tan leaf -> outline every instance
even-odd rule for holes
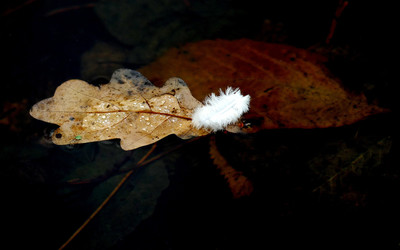
[[[251,132],[255,132],[259,129],[290,128],[318,128],[335,127],[353,123],[371,115],[386,111],[385,109],[369,103],[363,94],[355,94],[345,90],[339,80],[331,76],[323,65],[325,58],[319,55],[311,53],[306,50],[279,44],[272,44],[244,39],[231,41],[223,40],[207,40],[188,44],[180,48],[172,48],[156,61],[138,70],[156,83],[174,76],[180,77],[186,81],[190,87],[194,97],[201,100],[208,94],[226,86],[239,87],[243,93],[251,96],[251,103],[250,112],[244,116],[258,122],[252,124],[258,126]]]
[[[191,116],[194,109],[201,103],[193,97],[185,82],[177,78],[171,78],[160,88],[156,87],[142,75],[134,70],[121,69],[114,72],[110,83],[97,87],[80,80],[70,80],[64,83],[57,88],[53,97],[43,100],[32,107],[30,113],[34,118],[59,125],[58,129],[54,131],[52,139],[55,144],[61,145],[92,142],[120,138],[123,150],[130,150],[153,143],[171,134],[175,134],[183,139],[207,134],[207,131],[193,128],[191,124]]]

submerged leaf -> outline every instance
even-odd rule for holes
[[[335,127],[353,123],[373,114],[386,111],[376,105],[368,104],[365,96],[351,93],[345,90],[337,79],[333,78],[322,65],[324,58],[304,50],[285,45],[264,43],[245,39],[232,41],[222,40],[213,41],[209,40],[194,43],[190,43],[180,48],[172,48],[163,56],[153,63],[139,70],[154,82],[160,82],[172,76],[182,77],[189,84],[194,97],[201,100],[209,93],[228,85],[234,87],[238,87],[252,98],[250,111],[245,117],[249,118],[252,123],[253,133],[259,129],[288,128],[316,128]]]
[[[309,163],[310,168],[317,174],[321,184],[312,191],[326,192],[333,194],[341,190],[342,192],[347,189],[345,182],[350,175],[360,176],[369,174],[382,164],[385,155],[389,153],[392,148],[392,138],[388,136],[378,140],[371,138],[365,138],[369,140],[362,141],[355,145],[350,146],[346,143],[342,143],[334,153],[325,153],[311,160]]]
[[[215,137],[210,137],[210,149],[209,151],[211,158],[222,176],[224,177],[231,191],[233,198],[237,199],[242,197],[249,196],[253,192],[254,188],[252,183],[242,172],[237,170],[231,166],[225,158],[221,154],[218,149],[215,141]]]
[[[156,87],[142,75],[134,70],[121,69],[114,72],[110,83],[97,87],[80,80],[71,80],[64,83],[57,88],[55,95],[36,104],[31,109],[30,114],[37,119],[56,124],[61,126],[53,134],[52,139],[54,143],[60,145],[90,142],[121,138],[121,147],[125,150],[130,150],[153,143],[171,134],[175,134],[183,139],[208,134],[205,130],[194,128],[191,124],[191,116],[194,109],[202,104],[192,96],[185,82],[177,78],[171,78],[160,88]]]

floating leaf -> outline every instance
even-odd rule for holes
[[[202,100],[207,94],[225,86],[239,87],[243,93],[249,94],[252,98],[250,112],[245,116],[253,121],[253,132],[259,129],[288,128],[316,128],[335,127],[353,123],[371,115],[386,111],[384,109],[372,104],[368,104],[365,96],[351,93],[345,90],[337,79],[333,78],[322,65],[324,58],[304,50],[285,45],[264,43],[245,39],[232,41],[222,40],[208,40],[195,43],[190,43],[180,48],[171,49],[155,62],[139,70],[155,83],[162,81],[172,76],[178,76],[185,80],[191,88],[193,96]]]
[[[142,75],[134,70],[121,69],[114,72],[110,83],[97,87],[80,80],[71,80],[64,83],[57,88],[54,97],[43,100],[32,107],[30,114],[38,119],[61,126],[53,132],[52,139],[54,143],[60,145],[90,142],[121,138],[121,147],[125,150],[130,150],[153,143],[171,134],[175,134],[184,139],[207,134],[207,131],[193,128],[191,124],[191,116],[194,109],[202,104],[192,96],[188,87],[181,79],[171,78],[160,88],[156,87]]]

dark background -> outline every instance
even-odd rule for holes
[[[2,80],[0,93],[1,113],[1,149],[0,153],[1,225],[7,233],[2,234],[0,244],[20,248],[54,249],[60,247],[101,202],[118,182],[123,175],[110,176],[101,182],[71,185],[68,181],[75,179],[90,180],[104,174],[128,156],[130,160],[122,168],[134,165],[151,146],[136,150],[132,155],[118,148],[118,141],[111,144],[92,143],[75,147],[54,146],[45,139],[54,126],[35,120],[29,116],[29,108],[37,102],[53,95],[55,88],[68,79],[82,79],[95,84],[105,83],[115,69],[122,67],[136,69],[151,62],[169,48],[198,40],[221,38],[230,39],[247,38],[269,42],[283,43],[321,53],[329,58],[327,65],[334,74],[342,79],[344,86],[352,91],[365,93],[369,100],[392,110],[389,114],[374,117],[350,126],[329,129],[266,131],[253,135],[216,135],[218,148],[232,166],[241,171],[254,183],[255,191],[248,197],[233,199],[228,187],[209,157],[208,137],[189,143],[137,172],[99,215],[70,244],[71,249],[229,249],[240,246],[246,248],[281,246],[327,248],[349,246],[355,247],[378,246],[382,249],[398,248],[400,242],[399,229],[399,210],[400,190],[397,130],[395,115],[397,55],[398,48],[394,38],[397,31],[396,8],[388,2],[350,1],[338,20],[337,28],[330,44],[324,43],[339,1],[255,1],[55,1],[38,0],[34,1],[3,1],[1,5],[1,29]],[[155,155],[184,142],[172,136],[158,142]],[[355,159],[361,159],[359,166],[354,163]],[[331,176],[339,176],[332,183]]]

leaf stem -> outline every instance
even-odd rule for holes
[[[81,232],[87,225],[102,209],[116,193],[137,168],[134,168],[127,172],[118,184],[107,197],[97,208],[89,217],[72,235],[59,249],[63,249]],[[145,165],[143,163],[155,149],[157,144],[153,144],[152,148],[140,159],[136,165],[137,166],[141,166]]]

